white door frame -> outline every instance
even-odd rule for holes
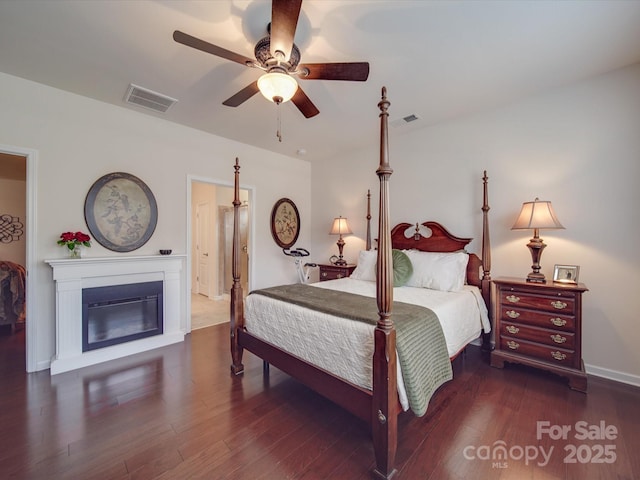
[[[192,251],[191,247],[192,243],[192,224],[191,217],[192,195],[192,184],[195,182],[206,183],[230,188],[234,188],[234,183],[232,182],[189,174],[188,173],[186,190],[187,194],[186,205],[186,212],[185,216],[187,220],[186,231],[186,291],[183,298],[187,299],[186,302],[186,321],[185,332],[191,332],[191,279]],[[249,246],[255,245],[254,241],[255,229],[255,215],[249,215]],[[249,205],[255,205],[255,187],[240,184],[240,189],[248,191],[249,201]],[[254,255],[250,255],[248,268],[249,274],[249,280],[248,287],[251,291],[253,279],[253,261]]]
[[[37,341],[37,320],[39,316],[37,312],[38,305],[36,300],[39,296],[37,290],[37,253],[36,249],[37,229],[36,213],[37,199],[37,164],[38,154],[37,150],[0,144],[0,152],[13,155],[26,156],[26,228],[25,232],[26,244],[26,268],[27,272],[26,285],[26,353],[26,372],[33,372],[38,370],[36,349]]]

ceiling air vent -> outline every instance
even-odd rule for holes
[[[144,88],[138,86],[131,83],[125,96],[125,102],[144,107],[158,112],[165,113],[173,104],[177,102],[177,99],[172,98]]]
[[[394,120],[390,122],[391,126],[396,127],[400,127],[417,120],[420,118],[415,114],[411,114],[409,115],[399,119]]]

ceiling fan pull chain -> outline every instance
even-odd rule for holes
[[[276,135],[280,143],[281,141],[282,143],[281,124],[281,110],[280,103],[276,103],[277,115],[277,131]]]

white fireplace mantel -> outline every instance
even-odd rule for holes
[[[45,260],[53,268],[53,277],[56,287],[56,353],[51,362],[51,374],[53,375],[183,341],[185,333],[181,329],[181,273],[186,255],[122,256]],[[150,281],[163,281],[163,290],[164,330],[162,334],[86,352],[82,352],[82,289],[105,286],[141,283]]]

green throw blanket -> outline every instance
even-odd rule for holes
[[[425,415],[430,398],[439,386],[453,378],[452,369],[442,329],[435,313],[424,307],[394,301],[391,314],[396,330],[396,347],[410,407],[415,415],[420,416]],[[251,294],[258,294],[336,316],[376,325],[379,317],[376,299],[360,295],[299,284],[273,287],[254,291]]]

